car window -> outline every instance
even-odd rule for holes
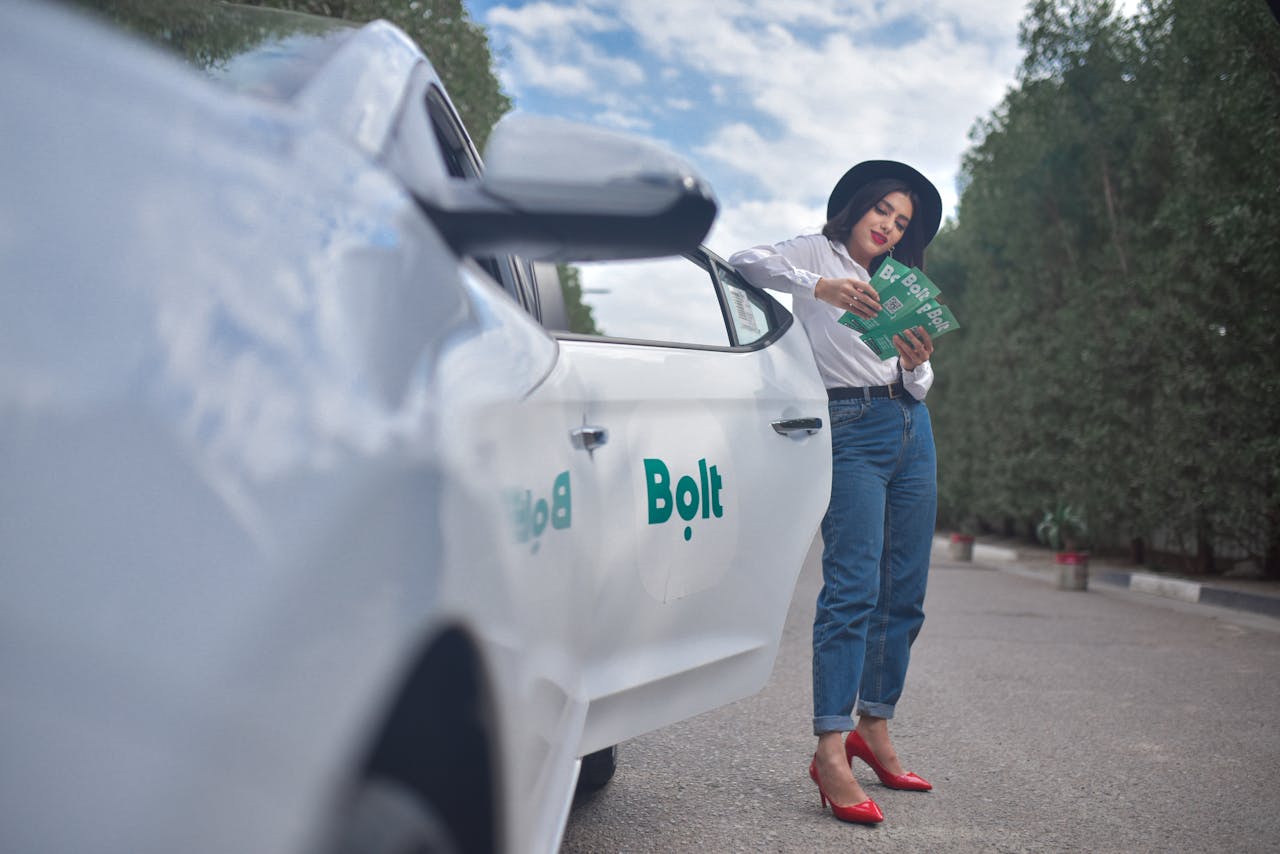
[[[708,253],[699,252],[685,257],[631,261],[595,262],[560,266],[558,279],[549,283],[559,288],[564,310],[542,318],[549,329],[573,335],[678,346],[707,347],[743,347],[757,344],[782,326],[789,315],[773,300],[741,279],[733,270]],[[553,304],[548,297],[548,276],[540,272],[538,281],[544,307]]]
[[[749,345],[755,343],[770,333],[778,310],[772,300],[759,290],[749,285],[734,271],[726,265],[713,261],[713,268],[725,299],[730,323],[737,345]]]
[[[430,86],[425,97],[426,109],[445,167],[452,178],[469,179],[477,178],[481,171],[479,158],[470,144],[460,121],[453,112],[441,91],[436,86]]]
[[[682,344],[728,346],[730,341],[712,279],[706,270],[683,257],[637,261],[584,263],[574,265],[567,281],[562,267],[562,284],[571,292],[575,284],[583,310],[573,311],[573,297],[568,294],[570,332],[623,339],[659,341]]]
[[[444,166],[450,178],[458,180],[476,180],[482,172],[482,164],[458,117],[439,88],[431,84],[427,89],[425,96],[425,110]],[[529,312],[537,314],[536,293],[531,283],[532,274],[527,263],[513,256],[477,256],[473,259],[506,291]]]

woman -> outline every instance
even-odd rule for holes
[[[889,739],[888,726],[904,684],[910,648],[922,625],[925,588],[936,510],[935,454],[928,411],[922,402],[934,378],[929,361],[934,345],[922,327],[893,338],[898,357],[883,361],[851,329],[837,322],[846,310],[870,318],[880,310],[878,294],[868,281],[888,254],[908,266],[923,266],[925,248],[937,232],[941,215],[941,198],[932,184],[916,170],[899,162],[881,160],[858,163],[841,178],[830,195],[823,232],[736,253],[729,261],[752,284],[793,294],[793,310],[811,341],[817,367],[827,387],[833,451],[832,496],[822,525],[824,585],[818,599],[813,641],[814,730],[819,743],[809,772],[838,819],[877,824],[884,816],[854,778],[851,767],[854,756],[869,764],[886,787],[922,791],[932,788],[922,777],[905,772]]]

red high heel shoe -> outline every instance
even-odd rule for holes
[[[867,743],[854,729],[849,733],[845,741],[846,754],[851,764],[854,755],[868,764],[885,786],[895,789],[913,791],[929,791],[933,786],[926,780],[914,773],[909,772],[901,775],[890,774],[877,759]]]
[[[822,787],[817,771],[815,758],[810,764],[809,774],[819,789],[822,805],[825,809],[829,802],[834,816],[841,821],[866,824],[876,824],[882,822],[884,818],[883,813],[875,802],[870,798],[857,804],[849,806],[842,806],[837,804],[827,796]]]

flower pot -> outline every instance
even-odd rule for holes
[[[1058,572],[1057,583],[1058,589],[1065,590],[1082,591],[1087,589],[1088,573],[1088,553],[1082,552],[1060,552],[1055,555],[1055,562]]]
[[[948,556],[951,560],[960,561],[971,561],[973,555],[974,537],[969,535],[954,533],[950,537],[948,545]]]

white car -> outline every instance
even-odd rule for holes
[[[780,306],[697,245],[714,215],[714,200],[688,166],[645,142],[552,122],[510,119],[495,130],[485,172],[430,62],[392,25],[276,24],[253,31],[213,76],[65,7],[0,3],[0,591],[0,851],[48,854],[451,851],[553,852],[558,846],[583,756],[759,690],[771,670],[794,581],[828,499],[830,473],[825,394],[803,332]],[[686,281],[674,319],[603,334],[569,328],[558,282],[528,259],[570,261],[686,254],[653,268]],[[618,275],[614,288],[636,287],[642,305],[645,275]]]

